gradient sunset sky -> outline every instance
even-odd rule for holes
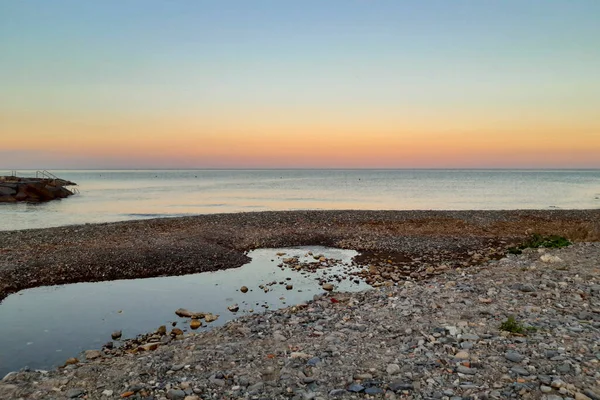
[[[0,1],[0,168],[319,168],[600,168],[600,0],[558,0],[300,1],[102,0],[4,1]]]

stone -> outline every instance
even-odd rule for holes
[[[77,358],[71,357],[72,358],[68,358],[65,362],[65,365],[73,365],[79,363],[79,360]]]
[[[358,393],[363,391],[366,388],[362,385],[357,383],[352,383],[352,384],[348,386],[347,390],[350,392]]]
[[[157,330],[156,333],[162,336],[162,335],[166,335],[167,330],[165,325],[161,325]]]
[[[330,396],[328,397],[339,397],[343,396],[346,392],[346,390],[342,389],[334,389],[330,391],[328,395]]]
[[[519,353],[514,351],[509,351],[505,353],[505,358],[510,361],[517,363],[520,363],[525,357]]]
[[[84,353],[86,360],[91,360],[96,359],[102,357],[102,353],[100,351],[96,350],[88,350],[84,352]]]
[[[327,291],[331,291],[335,288],[334,287],[332,284],[326,283],[322,285],[322,289]]]
[[[318,357],[312,357],[307,361],[307,365],[311,366],[315,366],[321,362],[321,359]]]
[[[291,290],[293,289],[293,285],[292,284],[288,284],[287,286],[286,284],[286,290]]]
[[[510,371],[518,375],[526,376],[530,375],[530,372],[528,370],[521,366],[516,365],[512,367],[511,367]]]
[[[190,328],[193,329],[197,329],[201,327],[202,326],[202,322],[198,319],[192,319],[190,323]]]
[[[413,390],[414,388],[413,384],[408,382],[398,380],[393,382],[388,385],[389,389],[393,391],[393,392],[397,392],[405,390]]]
[[[234,313],[238,311],[239,310],[239,306],[236,304],[234,305],[228,306],[227,308],[230,312],[234,312]]]
[[[183,335],[183,331],[181,329],[177,328],[173,328],[170,333],[171,336],[178,336]]]
[[[166,395],[167,399],[172,400],[184,400],[186,396],[186,394],[183,390],[177,389],[172,389],[168,390]]]
[[[159,346],[159,343],[148,343],[138,346],[138,351],[152,351],[156,350]]]
[[[548,254],[543,254],[540,258],[541,261],[547,263],[558,263],[563,261],[562,259],[557,256]]]
[[[582,393],[578,392],[576,393],[575,394],[575,400],[593,400],[590,397]]]
[[[454,356],[455,358],[460,359],[468,359],[470,356],[468,352],[466,351],[458,351]]]
[[[111,336],[113,340],[117,340],[121,338],[122,334],[122,331],[118,330],[120,331],[116,331],[111,334]]]
[[[374,386],[367,388],[364,391],[365,394],[372,395],[383,394],[384,392],[384,390],[378,387],[372,387]]]
[[[218,319],[219,315],[207,314],[206,313],[204,320],[208,323],[215,321]]]
[[[80,388],[72,388],[74,389],[70,389],[66,392],[66,396],[69,398],[78,398],[85,394],[85,390]]]
[[[248,292],[248,288],[246,286],[242,286],[240,289],[240,290],[242,293],[246,293]]]
[[[399,373],[400,371],[400,366],[397,364],[389,364],[386,368],[386,372],[390,375],[395,375]]]
[[[107,390],[109,389],[102,391],[102,395],[106,397],[110,397],[112,396],[114,392],[113,390]]]
[[[474,375],[477,373],[477,369],[475,368],[471,368],[461,365],[460,364],[457,368],[457,372],[460,373],[470,375]]]

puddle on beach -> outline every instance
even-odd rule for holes
[[[171,326],[171,322],[177,322],[177,328],[190,332],[189,320],[176,316],[174,312],[179,308],[221,315],[217,321],[202,326],[198,331],[221,325],[230,320],[250,312],[261,313],[267,309],[278,309],[311,300],[315,294],[324,293],[317,279],[325,273],[330,276],[349,270],[352,258],[358,255],[356,251],[312,246],[280,249],[260,249],[247,253],[253,260],[239,268],[180,276],[91,283],[81,283],[28,289],[9,296],[0,305],[0,335],[3,339],[0,345],[0,379],[7,373],[27,366],[32,369],[49,369],[63,364],[67,358],[77,356],[84,350],[98,349],[111,340],[111,333],[121,329],[124,340],[155,330],[161,325]],[[314,273],[303,274],[290,268],[277,268],[284,258],[299,256],[301,261],[316,262],[308,252],[340,261],[333,266]],[[349,278],[340,282],[329,280],[340,291],[357,291],[369,288],[364,282],[356,283]],[[275,281],[267,293],[258,287]],[[236,303],[240,308],[236,314],[226,308]],[[242,286],[247,286],[250,290],[244,294],[239,291]],[[294,285],[292,290],[285,289],[288,284]],[[276,253],[287,253],[280,257]]]

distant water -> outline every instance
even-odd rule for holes
[[[506,209],[581,209],[600,208],[600,170],[105,170],[66,170],[52,172],[62,178],[76,182],[81,193],[65,200],[39,204],[0,204],[0,230],[24,229],[136,219],[204,214],[276,210],[321,209],[425,210]],[[34,176],[36,171],[19,171],[19,175]],[[0,171],[1,176],[9,171]]]

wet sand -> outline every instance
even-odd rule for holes
[[[221,214],[82,225],[34,230],[0,232],[0,298],[25,288],[57,284],[186,274],[241,266],[249,260],[245,252],[252,249],[310,245],[321,245],[361,251],[364,257],[375,262],[379,259],[391,260],[395,265],[408,264],[418,274],[435,264],[465,265],[495,257],[533,233],[562,235],[574,241],[600,241],[600,209],[594,210],[458,211],[303,211]]]

